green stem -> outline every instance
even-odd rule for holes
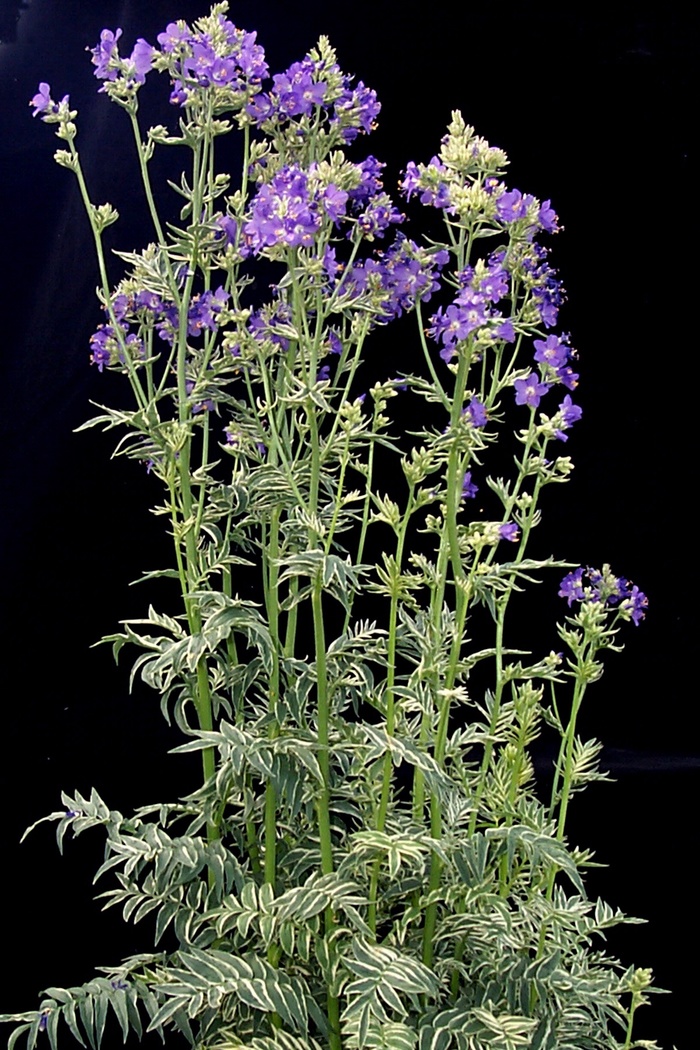
[[[148,404],[147,398],[139,379],[137,371],[131,356],[131,348],[126,345],[124,333],[114,314],[101,234],[98,230],[95,223],[93,206],[90,199],[76,148],[71,139],[69,145],[80,192],[88,217],[95,245],[102,291],[111,326],[118,341],[127,370],[130,382],[140,409],[145,410]]]
[[[273,649],[269,694],[270,712],[274,715],[268,730],[269,739],[275,739],[279,734],[279,725],[276,714],[280,691],[279,638],[278,560],[279,556],[279,535],[281,508],[277,507],[273,510],[270,528],[269,543],[264,545],[265,570],[265,602]],[[265,850],[265,881],[275,886],[276,879],[277,827],[277,793],[272,779],[266,781],[265,796],[264,834]]]

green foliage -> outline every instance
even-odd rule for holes
[[[342,132],[353,113],[327,119],[345,84],[327,40],[313,54],[326,105],[296,119],[270,116],[254,130],[244,105],[254,96],[190,81],[177,135],[153,128],[143,146],[134,78],[118,56],[106,90],[132,118],[156,243],[119,256],[127,270],[114,291],[108,285],[100,232],[117,214],[91,206],[75,148],[75,113],[57,107],[46,115],[67,142],[95,235],[112,342],[107,366],[125,376],[134,394],[134,410],[105,408],[87,425],[124,430],[117,452],[147,464],[165,499],[157,509],[173,539],[174,565],[143,577],[157,595],[160,578],[179,581],[180,605],[127,621],[109,638],[116,656],[136,650],[131,672],[153,689],[186,738],[175,752],[201,754],[203,782],[175,803],[155,803],[126,818],[96,795],[62,795],[63,810],[51,814],[61,849],[66,836],[98,828],[106,838],[100,898],[130,923],[146,923],[156,954],[136,955],[79,988],[47,988],[38,1009],[3,1018],[16,1023],[8,1046],[56,1045],[62,1026],[82,1045],[99,1048],[111,1013],[124,1035],[177,1031],[197,1050],[575,1050],[631,1050],[633,1014],[647,999],[649,974],[621,968],[601,947],[604,931],[629,919],[587,896],[582,872],[591,858],[567,843],[566,815],[573,794],[598,779],[601,744],[576,735],[580,704],[630,608],[588,596],[557,630],[568,655],[551,650],[557,629],[545,625],[542,649],[520,649],[510,599],[569,563],[527,554],[543,487],[567,480],[572,464],[549,449],[568,422],[522,407],[511,479],[484,474],[483,506],[468,516],[468,481],[496,441],[509,448],[504,425],[515,385],[531,374],[521,349],[543,332],[533,241],[541,205],[531,197],[518,218],[506,219],[496,210],[506,161],[455,114],[436,164],[416,168],[422,193],[449,193],[443,244],[399,242],[405,271],[430,277],[404,297],[399,309],[416,311],[427,373],[379,383],[364,406],[357,377],[365,339],[398,310],[380,273],[391,252],[375,254],[370,222],[349,211],[336,222],[319,201],[358,189],[364,173],[344,155]],[[455,338],[453,354],[435,362],[420,318],[443,254],[442,293],[498,271],[506,285],[498,315]],[[250,246],[253,200],[294,162],[317,190],[318,227],[309,242]],[[146,165],[155,146],[182,145],[191,152],[192,168],[173,189],[184,199],[180,226],[161,228]],[[215,175],[216,139],[238,127],[244,142],[243,180],[230,195],[230,176]],[[269,303],[254,299],[250,253],[263,256],[279,275]],[[419,398],[415,431],[402,432],[391,416],[394,397]],[[535,772],[542,741],[559,747],[548,798]],[[225,46],[221,25],[227,4],[217,4],[197,28]],[[322,275],[330,246],[347,254],[336,285]],[[164,341],[145,293],[170,303]],[[221,286],[216,317],[194,324],[206,295]],[[174,52],[154,58],[157,69],[177,72]],[[499,265],[480,246],[484,238],[498,238]],[[132,340],[115,314],[129,312]],[[364,281],[347,277],[361,263]]]

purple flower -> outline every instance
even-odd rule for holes
[[[430,253],[399,233],[394,243],[386,252],[377,253],[377,258],[372,258],[353,266],[346,277],[345,288],[348,293],[358,296],[375,292],[377,323],[384,323],[413,308],[417,300],[427,301],[439,286],[436,271],[445,265],[449,257],[445,252]]]
[[[232,217],[225,215],[221,215],[217,218],[216,223],[222,230],[225,240],[228,245],[234,245],[236,241],[238,229],[236,221]]]
[[[310,116],[314,108],[323,104],[327,87],[326,82],[315,82],[312,75],[316,71],[314,62],[307,58],[302,62],[296,62],[284,73],[273,76],[274,87],[272,94],[276,99],[279,112],[287,116]]]
[[[117,78],[117,69],[109,67],[113,57],[118,58],[117,42],[123,32],[120,27],[114,32],[104,28],[100,35],[100,40],[97,46],[91,50],[92,56],[91,62],[95,67],[94,76],[98,78],[113,81]]]
[[[494,303],[498,302],[502,298],[507,295],[508,291],[510,275],[498,261],[492,263],[489,267],[488,274],[479,281],[479,289],[486,299]]]
[[[355,88],[349,87],[351,78],[344,77],[344,89],[333,105],[333,116],[330,123],[341,128],[341,136],[344,143],[348,144],[354,141],[359,133],[370,134],[376,126],[376,120],[381,109],[375,90],[369,88],[360,80]]]
[[[504,192],[498,199],[496,203],[496,208],[499,218],[506,222],[512,222],[523,217],[526,213],[528,204],[532,201],[532,197],[524,197],[518,189]]]
[[[496,326],[494,333],[496,337],[506,342],[513,343],[516,338],[515,330],[511,319],[507,319]]]
[[[516,404],[521,405],[526,404],[535,409],[539,404],[541,398],[550,389],[547,383],[541,382],[537,374],[533,372],[525,379],[520,379],[515,381],[514,385],[516,393]]]
[[[567,436],[561,432],[569,428],[582,417],[582,409],[572,403],[571,397],[567,394],[564,398],[563,402],[559,405],[559,410],[562,415],[560,427],[555,436],[561,440],[567,441]]]
[[[574,600],[581,601],[584,597],[583,583],[584,567],[580,567],[575,570],[562,579],[558,596],[566,598],[570,608]]]
[[[555,368],[565,365],[569,357],[570,349],[566,344],[564,337],[558,337],[552,334],[547,337],[546,340],[534,340],[535,351],[534,360],[540,363],[545,363]]]
[[[566,598],[570,608],[574,601],[584,601],[619,609],[623,616],[629,617],[636,626],[644,617],[648,602],[646,595],[624,578],[615,576],[606,564],[602,570],[579,568],[568,574],[562,581],[559,596]]]
[[[401,224],[406,217],[393,204],[388,194],[382,193],[368,200],[366,209],[358,216],[358,224],[364,236],[371,240],[375,237],[383,237],[384,233],[390,224]]]
[[[488,417],[485,406],[477,397],[473,397],[468,405],[463,411],[463,415],[467,416],[473,427],[477,428],[485,426],[488,421]]]
[[[340,189],[332,183],[325,188],[322,197],[322,203],[327,215],[335,222],[342,215],[344,215],[349,195],[346,191]]]
[[[42,113],[42,119],[46,120],[52,116],[58,114],[60,108],[67,108],[69,103],[69,95],[65,95],[59,104],[54,102],[50,95],[50,88],[49,84],[45,82],[40,82],[38,92],[34,95],[29,104],[34,107],[33,118]]]
[[[467,471],[464,475],[462,486],[462,499],[470,498],[474,498],[478,490],[478,486],[471,481],[471,472]]]
[[[422,165],[418,166],[412,161],[407,164],[405,176],[399,186],[408,201],[415,194],[420,193],[420,200],[422,204],[429,205],[451,211],[448,182],[442,177],[448,175],[448,170],[441,162],[438,157],[434,156],[428,165]]]
[[[630,616],[636,627],[639,624],[640,620],[644,618],[648,604],[648,600],[645,594],[640,591],[638,587],[634,584],[629,591],[628,595],[624,597],[620,605],[620,609]]]
[[[32,116],[34,117],[40,113],[45,113],[55,105],[50,96],[50,88],[49,84],[45,82],[40,82],[38,93],[34,95],[30,102],[34,109]]]
[[[167,25],[166,30],[162,33],[158,34],[157,40],[161,47],[163,53],[172,53],[181,45],[190,45],[192,41],[192,34],[190,29],[186,26],[180,28],[176,22],[172,22]]]
[[[310,189],[307,173],[297,166],[288,166],[280,169],[271,183],[262,185],[251,205],[251,217],[243,230],[253,252],[258,254],[266,247],[272,247],[279,244],[291,247],[309,246],[322,225],[317,204]]]
[[[138,38],[130,56],[129,61],[133,66],[135,71],[135,75],[134,79],[139,83],[145,82],[145,76],[151,69],[155,49],[144,38]]]
[[[371,155],[355,167],[360,174],[361,180],[359,185],[350,191],[350,197],[353,202],[360,206],[364,205],[370,198],[379,194],[383,188],[381,173],[386,164],[379,161]]]
[[[440,356],[445,362],[449,362],[457,351],[456,344],[465,340],[476,329],[485,323],[487,316],[485,302],[478,296],[469,294],[469,290],[465,290],[444,312],[441,307],[431,319],[432,325],[428,332],[435,340],[443,342],[443,348],[440,352]]]
[[[499,534],[502,539],[512,542],[516,542],[519,538],[519,530],[517,524],[513,522],[505,523],[499,526]]]
[[[218,326],[218,315],[229,299],[229,295],[222,286],[214,293],[208,290],[193,298],[188,310],[188,334],[192,336],[198,335],[205,328],[214,332]]]
[[[546,199],[540,207],[538,215],[538,223],[541,229],[547,232],[554,233],[559,229],[558,224],[558,217],[551,205],[551,201]]]
[[[557,369],[557,378],[562,384],[570,390],[574,389],[578,386],[579,375],[573,371],[570,366],[566,365]]]

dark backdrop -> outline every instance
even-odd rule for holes
[[[651,920],[616,935],[613,945],[625,962],[654,967],[659,985],[673,990],[645,1012],[639,1030],[667,1047],[690,1050],[698,927],[693,868],[700,761],[696,686],[691,674],[696,655],[696,407],[697,387],[694,234],[697,194],[693,126],[683,109],[692,95],[697,35],[680,2],[617,5],[532,3],[463,5],[451,16],[445,4],[425,5],[410,16],[405,3],[259,0],[232,4],[230,15],[239,26],[258,29],[272,71],[282,71],[326,32],[338,50],[340,65],[376,89],[383,105],[379,129],[366,148],[386,162],[390,187],[407,160],[429,160],[454,108],[511,158],[510,184],[553,201],[565,229],[555,240],[553,257],[569,292],[561,323],[580,352],[581,383],[575,397],[585,412],[567,447],[578,465],[570,485],[555,488],[542,534],[555,554],[596,566],[606,561],[649,594],[648,620],[625,633],[626,649],[591,693],[586,729],[606,742],[605,761],[618,783],[595,786],[575,804],[571,835],[611,867],[595,873],[588,885],[625,911]],[[0,286],[3,319],[0,458],[2,491],[3,809],[2,889],[4,977],[0,983],[0,1010],[30,1009],[43,986],[84,982],[94,967],[141,948],[140,938],[91,901],[90,874],[100,855],[97,841],[78,841],[59,859],[50,829],[40,829],[20,848],[23,827],[58,805],[60,790],[97,788],[111,806],[123,809],[177,794],[185,759],[165,755],[174,738],[162,724],[153,695],[128,693],[126,669],[115,670],[107,648],[88,648],[123,617],[142,615],[146,594],[128,582],[168,558],[154,518],[146,510],[158,494],[133,464],[110,460],[110,437],[72,432],[90,413],[89,401],[112,397],[114,381],[89,367],[87,341],[99,320],[90,237],[73,177],[53,163],[54,131],[31,119],[27,102],[43,79],[79,109],[79,145],[95,196],[137,216],[115,228],[113,243],[127,250],[140,241],[141,204],[126,118],[97,91],[86,50],[104,27],[123,27],[126,48],[139,35],[152,41],[170,20],[205,14],[205,1],[0,0],[0,199],[3,217]]]

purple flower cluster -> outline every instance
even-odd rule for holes
[[[396,208],[390,196],[384,191],[381,174],[385,164],[370,155],[362,162],[354,166],[360,180],[358,185],[349,190],[349,215],[356,220],[357,227],[363,236],[369,240],[382,237],[390,225],[399,224],[405,220],[405,215]],[[352,237],[352,229],[347,236]]]
[[[288,303],[280,300],[276,300],[263,306],[258,310],[252,313],[247,322],[246,329],[237,337],[227,338],[226,345],[233,358],[243,358],[246,335],[254,340],[257,345],[267,342],[285,352],[289,347],[289,339],[288,335],[292,321],[292,311]]]
[[[207,29],[192,30],[186,23],[170,23],[157,39],[163,54],[168,57],[173,86],[170,100],[174,105],[184,106],[192,99],[197,89],[216,88],[226,89],[238,96],[241,105],[260,89],[260,84],[269,72],[263,48],[256,43],[256,33],[239,29],[221,14],[206,19]]]
[[[552,334],[543,340],[534,340],[535,353],[533,359],[544,367],[544,373],[550,382],[561,383],[570,390],[576,389],[579,377],[567,363],[575,353],[568,344],[568,336],[564,334],[558,337]]]
[[[349,194],[332,183],[324,187],[308,173],[296,165],[289,165],[280,169],[271,181],[261,187],[252,202],[250,218],[243,229],[248,249],[258,255],[263,249],[281,245],[289,247],[308,247],[312,244],[323,223],[324,216],[335,222],[344,214]]]
[[[337,130],[341,141],[348,145],[361,133],[370,133],[373,129],[381,107],[373,90],[366,87],[361,81],[353,88],[352,78],[342,74],[337,64],[307,54],[302,61],[293,63],[285,72],[274,76],[272,90],[259,94],[248,103],[246,110],[255,123],[263,125],[272,123],[281,124],[299,118],[309,118],[316,110],[323,110],[331,128]]]
[[[559,596],[565,598],[570,608],[574,601],[594,603],[601,603],[607,607],[617,608],[636,625],[644,618],[648,602],[646,595],[624,578],[614,576],[607,565],[601,570],[580,567],[565,576],[560,585]]]
[[[144,350],[142,341],[136,334],[128,332],[128,325],[124,324],[118,325],[122,332],[122,339],[120,340],[117,334],[117,330],[111,324],[99,325],[96,332],[91,336],[89,341],[91,349],[90,360],[102,372],[106,366],[124,362],[124,353],[122,344],[126,345],[133,360],[143,356]]]
[[[155,293],[146,290],[131,294],[119,294],[112,300],[112,311],[122,334],[121,341],[114,326],[110,323],[100,325],[90,339],[91,360],[102,372],[105,366],[123,363],[124,357],[122,343],[128,348],[131,358],[137,360],[144,355],[144,347],[140,336],[129,330],[132,325],[154,328],[163,339],[172,344],[179,328],[179,313],[174,303],[164,299]],[[188,311],[188,336],[197,337],[203,330],[216,331],[220,312],[228,303],[229,295],[221,286],[214,292],[208,290],[192,297]]]
[[[506,342],[512,342],[516,339],[512,322],[492,308],[508,293],[509,275],[503,264],[504,257],[501,251],[491,256],[485,270],[469,267],[458,275],[461,288],[454,301],[444,311],[441,306],[432,317],[428,334],[437,342],[442,342],[440,357],[447,363],[457,354],[459,344],[467,340],[472,333],[487,326],[491,335]]]
[[[540,205],[536,198],[529,194],[523,195],[519,189],[507,190],[499,185],[502,191],[496,200],[496,216],[505,223],[514,223],[524,220],[530,220],[530,224],[524,231],[525,237],[530,240],[539,230],[552,233],[558,231],[558,219],[549,199]]]
[[[33,118],[41,113],[43,121],[51,121],[59,118],[61,113],[65,113],[67,115],[69,107],[69,95],[65,95],[59,104],[54,102],[50,94],[50,88],[49,84],[45,82],[40,82],[38,92],[34,95],[29,104],[34,107]]]
[[[448,181],[448,170],[435,155],[428,164],[417,165],[412,161],[408,162],[404,177],[400,184],[401,191],[408,201],[414,195],[419,194],[420,203],[452,212],[454,210],[451,206]]]
[[[138,39],[128,59],[122,59],[119,54],[117,43],[122,34],[122,30],[118,28],[115,32],[103,28],[98,44],[92,50],[92,63],[95,67],[94,74],[96,78],[109,82],[114,82],[121,78],[128,86],[135,87],[144,83],[146,75],[152,67],[155,50],[143,37]],[[106,84],[101,90],[105,90]]]
[[[559,424],[555,432],[555,437],[560,440],[566,442],[568,438],[564,431],[568,429],[582,417],[582,409],[573,403],[569,394],[566,394],[563,401],[559,406]]]
[[[536,307],[543,325],[547,328],[554,327],[557,321],[559,308],[564,299],[564,290],[555,272],[548,264],[547,260],[548,254],[547,249],[537,244],[530,244],[527,257],[522,261],[523,274],[527,284],[531,289]]]
[[[537,408],[541,399],[553,385],[560,383],[572,391],[577,385],[579,377],[572,369],[568,363],[574,352],[568,343],[568,335],[556,336],[552,334],[545,339],[534,339],[535,352],[534,359],[540,366],[540,374],[533,371],[526,377],[514,380],[515,398],[516,404]],[[563,432],[582,417],[582,408],[573,404],[570,396],[566,395],[559,407],[558,429],[554,432],[557,438],[566,442],[567,438]]]
[[[385,323],[415,306],[416,301],[427,301],[439,287],[439,272],[449,259],[449,254],[444,250],[431,254],[421,249],[411,240],[399,234],[393,245],[385,252],[379,252],[375,257],[354,265],[345,277],[343,287],[345,293],[355,298],[367,293],[374,294],[378,323]]]
[[[516,394],[515,399],[517,405],[526,405],[532,408],[538,407],[541,397],[545,395],[550,388],[550,384],[541,381],[540,377],[534,371],[526,378],[515,380],[514,385]]]
[[[509,522],[499,525],[499,532],[500,538],[510,542],[517,542],[520,536],[519,530],[517,524],[513,522]]]
[[[478,487],[472,480],[471,471],[468,471],[464,474],[462,486],[462,499],[475,498],[476,494],[478,491]]]
[[[480,428],[486,425],[488,421],[488,417],[485,405],[476,396],[471,399],[469,403],[462,411],[462,415],[467,417],[472,426],[476,428]]]

